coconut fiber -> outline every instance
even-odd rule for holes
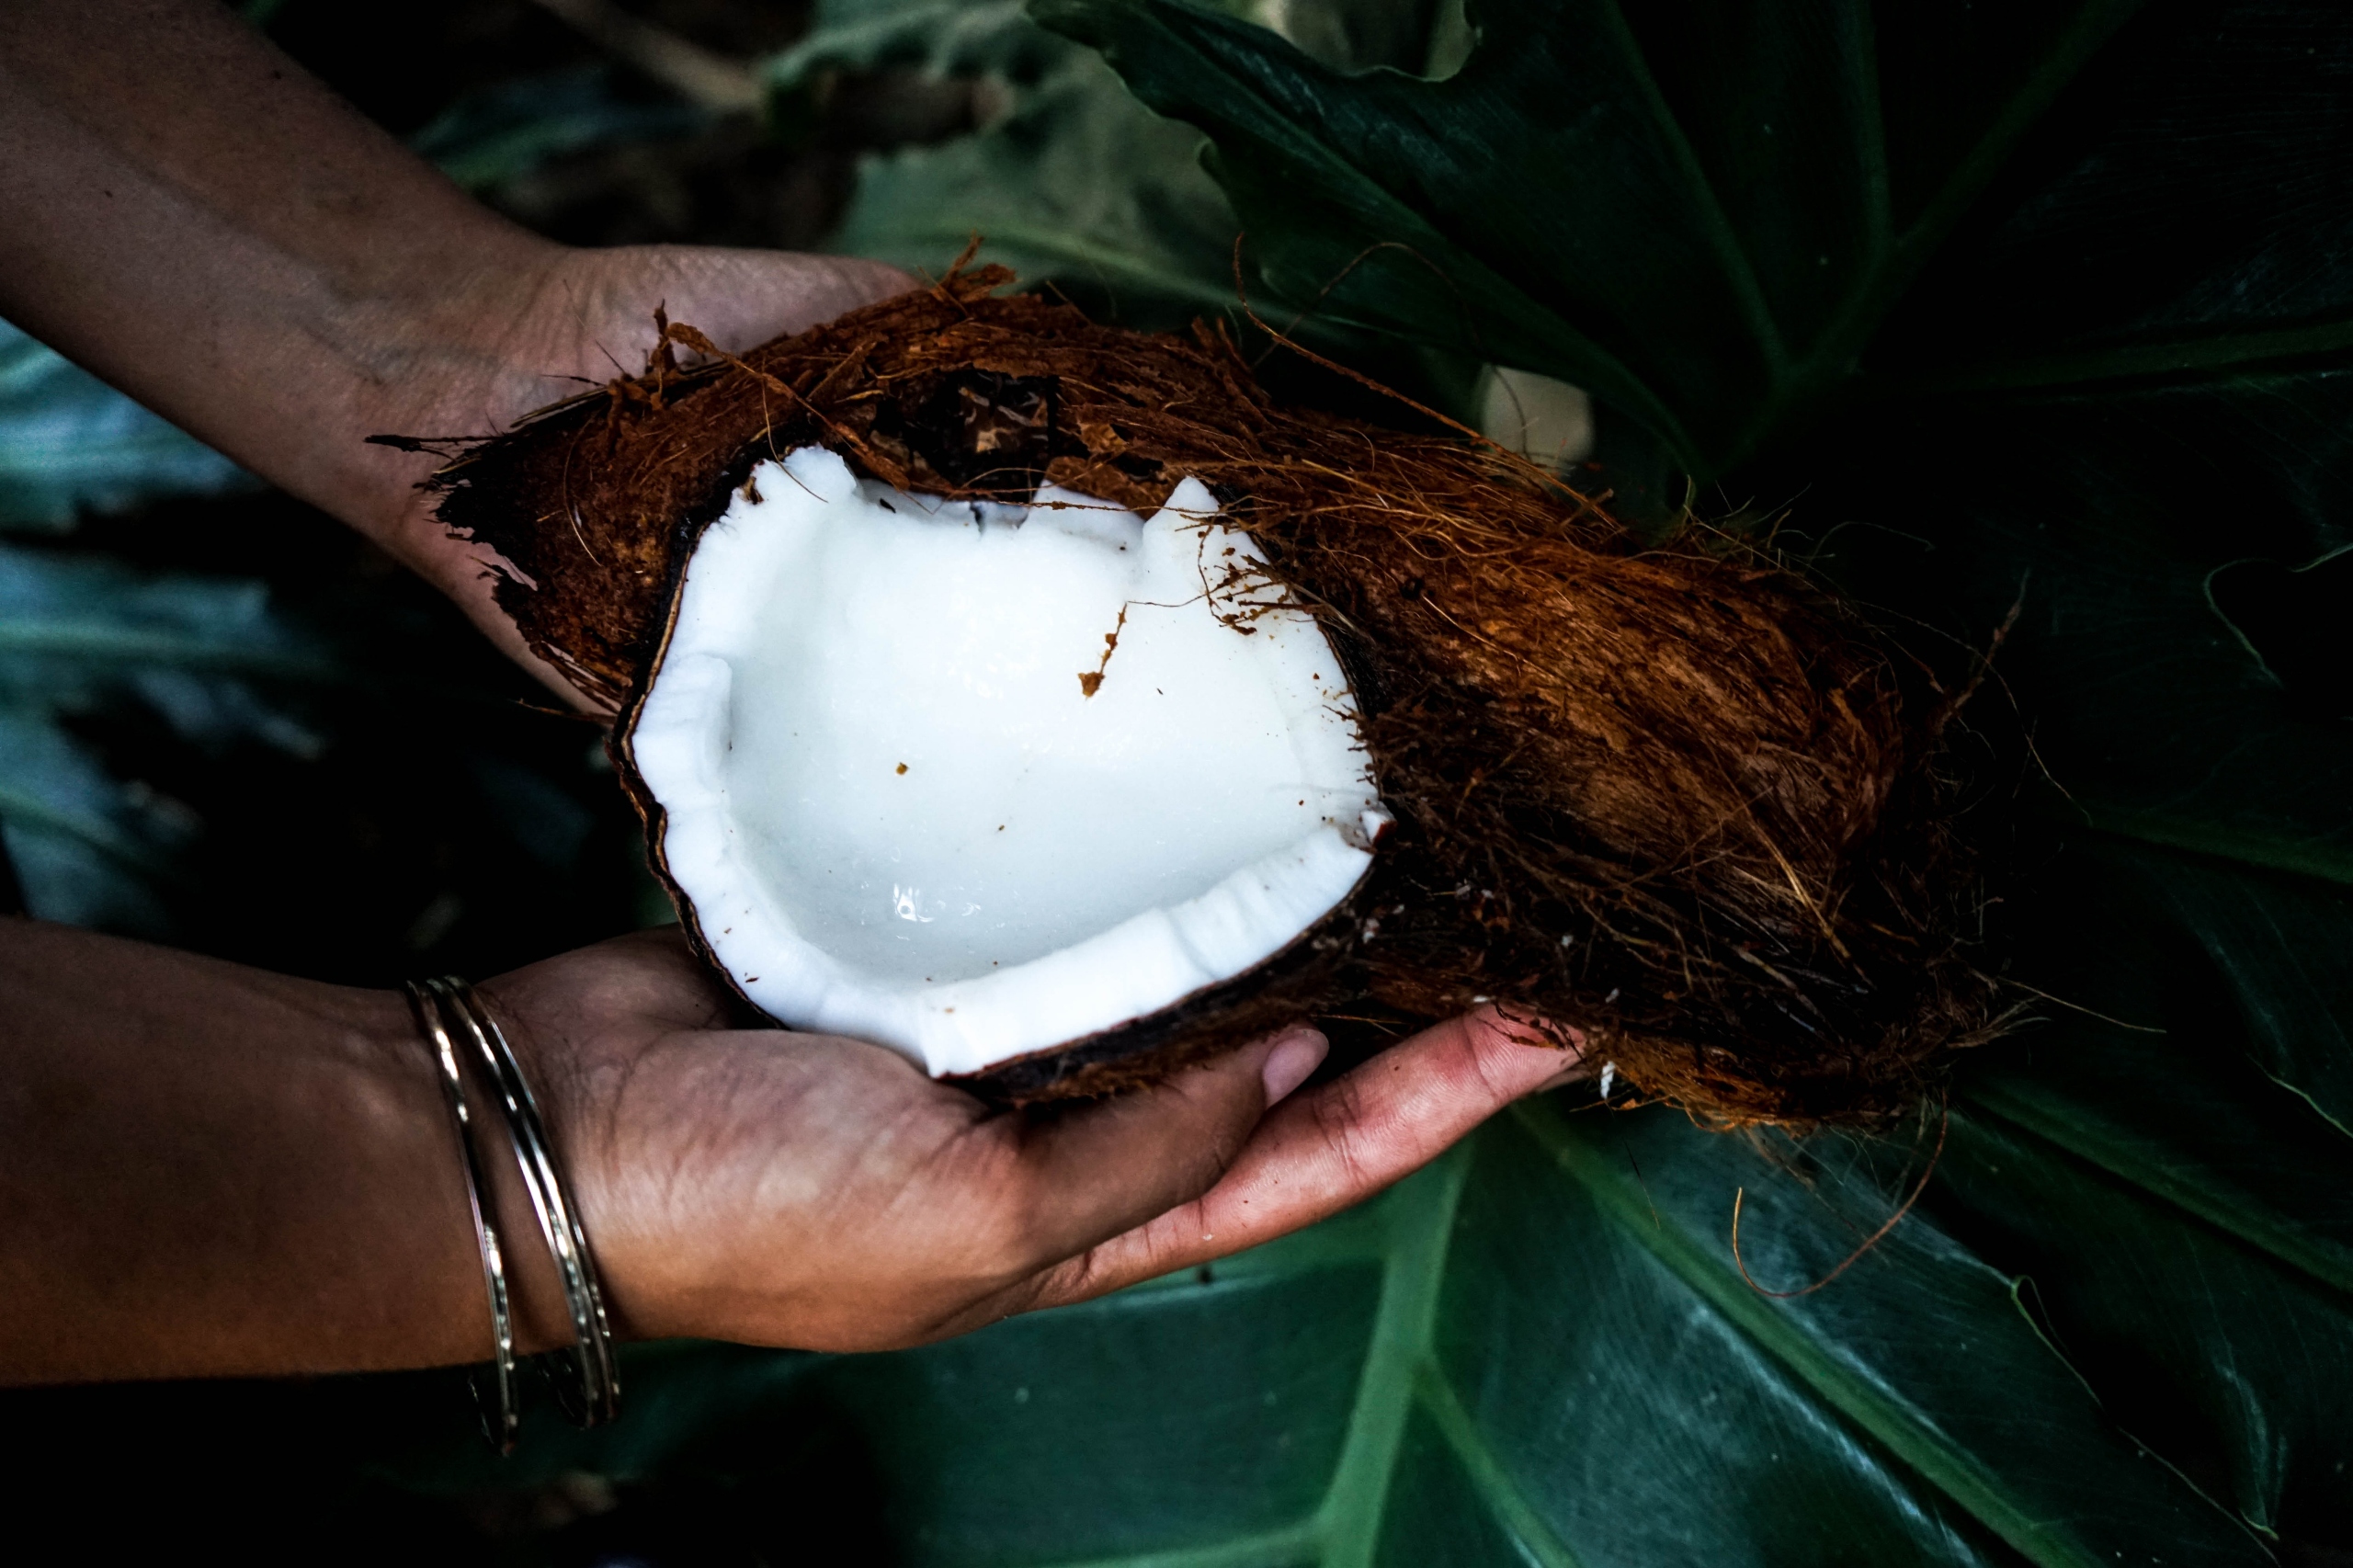
[[[1409,1025],[1491,1002],[1561,1039],[1573,1027],[1637,1097],[1676,1103],[1711,1125],[1883,1119],[1935,1093],[1943,1059],[1995,1030],[1995,988],[1967,957],[1978,899],[1937,758],[1955,702],[1838,598],[1765,551],[1695,528],[1648,543],[1540,466],[1438,425],[1396,430],[1275,403],[1221,332],[1198,326],[1190,339],[1111,329],[1035,296],[995,297],[1010,274],[984,267],[734,358],[668,323],[647,372],[543,412],[507,434],[445,453],[440,517],[510,563],[496,594],[536,651],[625,722],[658,648],[688,553],[761,460],[813,442],[901,489],[1022,502],[1044,481],[1150,514],[1184,476],[1198,476],[1263,544],[1282,590],[1321,618],[1349,668],[1384,801],[1398,817],[1367,884],[1287,962],[1225,990],[1222,1027],[1097,1038],[1079,1063],[995,1085],[1014,1099],[1107,1090],[1302,1012]],[[672,344],[708,357],[682,371]]]

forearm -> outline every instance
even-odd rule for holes
[[[555,248],[487,212],[335,97],[220,5],[145,0],[22,0],[0,9],[0,312],[281,486],[381,535],[393,528],[404,490],[423,472],[418,459],[363,444],[401,411],[401,389],[464,345],[451,341],[480,319],[472,297],[533,270]],[[473,345],[487,363],[497,345]]]
[[[278,1373],[457,1363],[489,1356],[489,1316],[454,1131],[404,1001],[395,994],[323,985],[63,927],[0,919],[0,1382]],[[510,1174],[494,1197],[524,1298],[526,1349],[560,1342],[552,1275],[533,1256],[527,1200]]]

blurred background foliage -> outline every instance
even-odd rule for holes
[[[253,1558],[573,1563],[1304,1564],[2353,1563],[2353,794],[2349,624],[2353,22],[2309,0],[1862,5],[1859,0],[1238,0],[1215,7],[1128,0],[1012,0],[253,1],[254,24],[491,205],[563,241],[835,246],[936,270],[976,231],[1029,282],[1139,327],[1222,314],[1272,379],[1331,400],[1360,395],[1267,349],[1235,287],[1275,324],[1611,486],[1637,515],[1763,520],[1962,667],[2019,606],[1977,749],[1996,821],[2024,794],[2004,921],[2045,1020],[1970,1063],[1949,1112],[1886,1140],[1714,1138],[1662,1111],[1597,1116],[1589,1094],[1520,1108],[1427,1174],[1336,1222],[1195,1274],[904,1356],[832,1358],[690,1345],[631,1346],[630,1418],[588,1437],[542,1420],[503,1468],[472,1449],[451,1375],[0,1394],[18,1531],[62,1520],[98,1556],[226,1548]],[[439,968],[481,974],[665,915],[597,744],[387,560],[19,337],[0,338],[0,824],[33,909],[297,972],[371,984]],[[1830,1288],[1802,1295],[1896,1212],[1937,1149],[1937,1173],[1906,1219]]]

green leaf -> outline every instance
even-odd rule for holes
[[[269,615],[259,584],[137,576],[101,561],[0,549],[0,835],[29,909],[44,917],[159,936],[169,928],[154,892],[194,833],[187,809],[110,775],[102,758],[62,722],[130,700],[149,708],[182,734],[211,744],[244,732],[303,744],[308,737],[291,720],[263,704],[242,677],[253,675],[317,676],[319,657]],[[113,512],[170,495],[219,494],[256,483],[232,462],[5,323],[0,324],[0,528],[66,530],[85,512]]]
[[[1904,399],[1824,436],[1870,453],[1864,463],[1824,464],[1825,491],[1804,507],[1813,527],[1846,523],[1824,560],[1865,593],[1983,647],[2015,604],[2022,614],[1998,664],[2009,688],[2031,702],[2038,753],[2083,820],[2116,832],[2340,881],[2353,880],[2353,725],[2316,719],[2214,608],[2206,582],[2221,567],[2252,558],[2298,565],[2353,540],[2343,430],[2353,413],[2353,372],[2328,362],[2079,386]],[[1883,486],[1900,502],[1864,498],[1865,489]],[[1964,454],[1996,451],[1999,462],[1971,462]]]
[[[842,249],[935,273],[975,234],[985,239],[982,258],[1009,264],[1027,281],[1053,284],[1097,301],[1120,319],[1140,324],[1179,326],[1189,315],[1220,312],[1234,301],[1230,269],[1234,226],[1229,207],[1198,164],[1199,135],[1143,112],[1102,62],[1076,51],[1065,64],[1020,94],[1019,107],[988,132],[934,147],[915,147],[874,158],[861,170],[858,199],[835,241]]]
[[[2343,1392],[2353,1385],[2353,1348],[2340,1295],[2215,1227],[2182,1224],[2167,1206],[1995,1121],[1961,1116],[1938,1181],[1939,1218],[2000,1235],[2002,1247],[2029,1263],[2037,1309],[2049,1302],[2051,1334],[2105,1387],[2114,1420],[2203,1480],[2262,1533],[2338,1534],[2353,1518],[2343,1478],[2353,1465],[2353,1427],[2344,1420]],[[2284,1519],[2284,1499],[2325,1517]]]
[[[1728,437],[1713,427],[1730,415],[1677,406],[1675,385],[1645,372],[1633,346],[1672,317],[1754,364],[1691,363],[1687,381],[1745,380],[1737,395],[1752,400],[1766,376],[1754,283],[1729,253],[1722,218],[1710,199],[1675,200],[1689,158],[1654,105],[1620,26],[1593,8],[1571,6],[1529,27],[1508,7],[1480,25],[1514,37],[1512,50],[1480,49],[1455,77],[1431,84],[1381,71],[1354,76],[1318,63],[1261,28],[1207,11],[1165,5],[1102,6],[1040,0],[1040,19],[1100,48],[1147,104],[1199,123],[1219,147],[1214,170],[1231,196],[1271,289],[1426,345],[1566,379],[1642,420],[1680,454]],[[1539,299],[1592,300],[1623,284],[1586,324]],[[1641,231],[1599,221],[1614,202],[1647,208]],[[1443,115],[1460,129],[1449,142],[1431,135],[1428,121]]]
[[[328,680],[336,669],[316,643],[278,619],[260,583],[136,573],[106,560],[0,548],[0,828],[30,912],[44,918],[161,936],[169,929],[154,895],[199,827],[188,808],[110,772],[103,757],[70,726],[95,714],[135,706],[187,742],[215,750],[244,737],[299,753],[316,749],[316,736],[252,683]]]
[[[63,529],[84,511],[116,512],[161,495],[217,493],[254,483],[234,464],[6,323],[0,323],[0,528]]]
[[[29,912],[47,919],[157,935],[168,927],[150,884],[168,869],[171,853],[187,835],[184,824],[138,809],[140,804],[86,748],[61,729],[47,710],[10,707],[0,710],[0,835]]]
[[[708,128],[715,117],[709,109],[671,97],[630,93],[610,65],[590,64],[494,84],[460,98],[409,139],[409,145],[458,183],[472,190],[487,190],[530,173],[553,157],[599,147],[681,137]]]
[[[2273,965],[2324,962],[2347,904],[2342,892],[2256,872],[2233,878],[2223,867],[2167,851],[2088,841],[2046,879],[2020,946],[2041,960],[2029,972],[2050,996],[2044,1023],[1971,1075],[1970,1103],[2039,1135],[2342,1291],[2353,1291],[2353,1140],[2317,1108],[2313,1093],[2263,1067],[2287,1043],[2312,1060],[2325,1085],[2342,1074],[2347,1059],[2340,1034],[2352,1011],[2339,988],[2341,964],[2324,973],[2319,987],[2292,971],[2284,982]],[[2247,927],[2234,916],[2253,907],[2280,937],[2249,949],[2234,945]],[[2220,894],[2221,912],[2193,896],[2200,890]]]
[[[1756,457],[1818,414],[1852,377],[1886,317],[2031,125],[2135,7],[2123,0],[1971,13],[1968,7],[1905,7],[1882,19],[1857,3],[1677,4],[1627,9],[1602,0],[1494,0],[1472,12],[1483,44],[1446,81],[1335,70],[1231,17],[1171,0],[1037,0],[1041,21],[1100,47],[1148,104],[1207,130],[1219,147],[1217,167],[1272,283],[1371,325],[1579,383],[1644,424],[1703,480]]]
[[[1787,1388],[1790,1430],[1845,1426],[1819,1456],[1824,1498],[1885,1498],[1853,1520],[1827,1516],[1824,1501],[1791,1499],[1787,1519],[1728,1519],[1724,1551],[1802,1562],[1802,1537],[1778,1544],[1768,1530],[1813,1533],[1813,1552],[1881,1560],[1864,1542],[1870,1532],[1919,1534],[1921,1514],[1937,1526],[1926,1540],[1996,1535],[2037,1562],[2245,1561],[2248,1542],[2105,1421],[2089,1393],[2015,1309],[2012,1279],[1916,1215],[1881,1240],[1831,1287],[1779,1301],[1759,1290],[1801,1290],[1835,1271],[1893,1211],[1879,1180],[1899,1180],[1901,1148],[1779,1150],[1772,1161],[1737,1141],[1708,1136],[1663,1115],[1571,1120],[1538,1108],[1521,1118],[1630,1240],[1682,1284],[1726,1341],[1738,1334],[1763,1353],[1746,1391]],[[1518,1313],[1523,1342],[1506,1348],[1486,1324],[1468,1340],[1463,1373],[1483,1372],[1505,1407],[1551,1403],[1511,1385],[1558,1322],[1544,1308],[1592,1267],[1530,1221],[1554,1193],[1526,1192],[1487,1260],[1464,1259],[1471,1288],[1548,1273],[1559,1283],[1529,1290]],[[1677,1388],[1686,1366],[1680,1335],[1661,1335],[1646,1355],[1618,1328],[1604,1356],[1623,1361],[1629,1400],[1643,1386],[1665,1394],[1643,1413],[1643,1440],[1671,1453],[1738,1417],[1714,1412],[1707,1372]],[[1665,1291],[1594,1301],[1585,1321],[1689,1323],[1691,1307]],[[1757,1423],[1741,1421],[1717,1439],[1727,1448],[1723,1485],[1758,1469]],[[1571,1487],[1543,1488],[1557,1507],[1589,1510],[1597,1500]],[[1744,1197],[1741,1262],[1733,1259],[1730,1224],[1735,1192]],[[1883,1555],[1931,1556],[1920,1542],[1903,1552],[1893,1539]],[[1574,1386],[1554,1376],[1534,1380],[1539,1390]],[[1781,1464],[1768,1446],[1765,1471]],[[1927,1139],[1908,1152],[1925,1161]]]
[[[822,12],[811,35],[766,68],[779,119],[790,123],[814,115],[813,105],[838,74],[904,71],[936,81],[982,81],[995,115],[975,133],[868,154],[835,248],[936,273],[977,234],[986,241],[983,258],[1012,265],[1029,285],[1063,288],[1138,325],[1175,326],[1233,303],[1232,247],[1236,228],[1225,199],[1199,165],[1199,134],[1149,113],[1097,58],[1030,23],[1017,0],[918,0],[911,5],[843,6]]]
[[[1110,318],[1144,328],[1182,329],[1196,316],[1235,312],[1234,242],[1241,229],[1225,195],[1201,166],[1202,135],[1147,110],[1097,55],[1034,25],[1020,0],[905,0],[823,6],[810,36],[765,68],[781,123],[806,122],[837,77],[902,72],[931,80],[985,83],[986,121],[972,133],[868,153],[834,248],[934,273],[976,235],[985,241],[980,258],[1011,265],[1027,286],[1057,289]],[[1292,0],[1261,7],[1264,20],[1336,64],[1419,62],[1429,51],[1436,17],[1414,0]]]

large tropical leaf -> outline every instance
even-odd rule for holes
[[[829,73],[901,68],[991,84],[995,118],[981,133],[869,155],[837,244],[857,253],[935,273],[975,234],[986,239],[988,259],[1006,261],[1028,278],[1074,288],[1129,318],[1176,325],[1189,313],[1216,311],[1233,297],[1227,271],[1235,225],[1224,198],[1199,166],[1199,134],[1142,109],[1097,56],[1034,26],[1016,0],[981,4],[944,3],[860,13],[856,20],[823,28],[777,64],[772,77],[780,92],[804,91]]]
[[[1996,667],[2052,790],[2027,792],[2067,830],[2014,879],[2017,964],[2052,1019],[1972,1075],[1928,1210],[1988,1265],[2035,1278],[2032,1311],[2118,1426],[2268,1538],[2347,1546],[2347,1369],[2353,983],[2345,840],[2353,824],[2348,625],[2347,305],[2353,301],[2353,17],[2321,5],[2166,5],[1497,4],[1473,7],[1482,46],[1448,81],[1333,72],[1246,26],[1164,0],[1041,0],[1050,21],[1102,44],[1145,100],[1199,124],[1270,277],[1315,288],[1379,245],[1330,295],[1360,320],[1581,380],[1735,499],[1795,500],[1790,527],[1822,541],[1821,562],[1934,643],[1983,647],[2014,607],[2020,616]],[[2087,1504],[2100,1489],[2085,1470],[2065,1483]]]
[[[1035,25],[1019,0],[837,0],[820,6],[810,36],[766,67],[781,121],[796,124],[845,77],[870,79],[896,73],[940,83],[977,84],[983,122],[972,134],[872,151],[862,161],[854,199],[834,242],[837,248],[933,273],[976,235],[984,242],[983,258],[1010,264],[1029,285],[1055,288],[1132,325],[1182,328],[1193,316],[1230,310],[1236,301],[1233,244],[1240,227],[1226,197],[1200,166],[1200,132],[1151,113],[1097,54]],[[1275,0],[1235,6],[1339,66],[1421,62],[1432,27],[1428,6],[1411,0]]]

